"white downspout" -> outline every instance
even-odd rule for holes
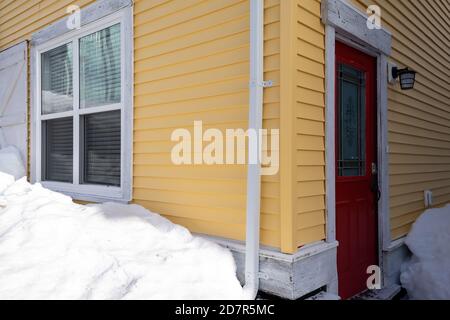
[[[258,155],[256,164],[248,163],[247,185],[246,231],[245,268],[245,283],[244,290],[247,296],[251,299],[255,299],[259,289],[259,254],[260,232],[260,200],[261,186],[260,143],[258,143]],[[262,126],[263,98],[263,90],[264,86],[263,75],[263,49],[264,41],[263,37],[264,23],[264,9],[263,0],[250,0],[250,80],[249,113],[249,131],[255,130],[259,139],[259,133]],[[250,151],[255,152],[255,150],[249,146],[249,152],[248,157],[251,158]]]

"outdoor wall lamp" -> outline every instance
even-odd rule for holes
[[[400,85],[402,90],[410,90],[414,88],[416,73],[416,72],[407,68],[402,69],[398,69],[398,67],[392,67],[392,78],[395,79],[400,78]]]

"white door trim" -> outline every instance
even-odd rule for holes
[[[379,183],[381,192],[381,196],[378,206],[378,247],[379,265],[383,271],[383,251],[388,249],[391,242],[389,203],[389,175],[388,171],[389,165],[388,128],[387,109],[388,111],[387,71],[388,56],[391,52],[392,36],[386,29],[372,30],[367,29],[367,17],[361,12],[343,0],[322,0],[322,19],[326,26],[325,32],[326,44],[326,172],[326,183],[327,231],[327,242],[336,242],[336,213],[335,148],[335,48],[337,40],[377,58],[377,114]],[[337,293],[338,285],[333,283],[328,290]]]

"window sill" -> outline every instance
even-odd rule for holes
[[[41,183],[44,187],[56,192],[59,192],[71,197],[74,200],[100,203],[107,202],[114,202],[127,203],[131,201],[131,191],[127,191],[122,188],[118,187],[105,186],[89,185],[75,185],[66,183],[56,182],[43,181],[39,183]]]

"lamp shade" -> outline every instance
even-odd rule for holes
[[[414,88],[415,80],[416,76],[416,72],[407,68],[403,69],[399,69],[395,68],[393,70],[393,77],[395,78],[399,78],[400,84],[402,90],[410,90]]]
[[[407,69],[399,74],[401,89],[404,90],[410,90],[414,88],[416,73],[415,71],[409,70]]]

